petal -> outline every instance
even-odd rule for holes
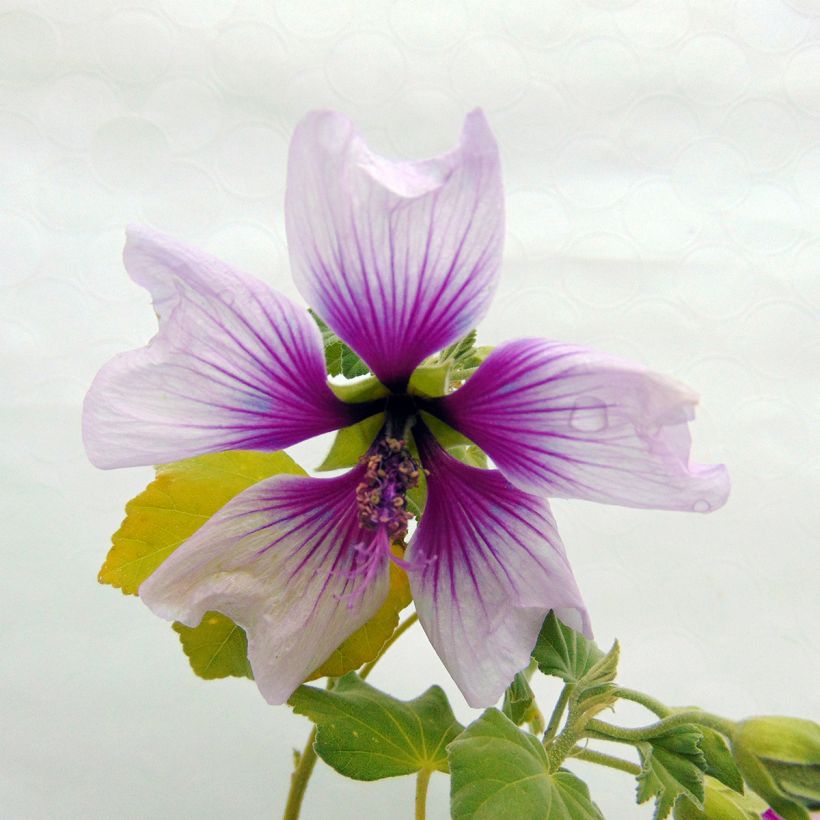
[[[282,703],[345,639],[376,613],[386,596],[390,579],[387,557],[372,582],[365,583],[364,574],[352,572],[357,557],[356,546],[361,533],[357,518],[355,487],[363,475],[360,468],[334,479],[318,479],[281,475],[262,481],[233,499],[166,560],[139,588],[140,596],[156,615],[195,627],[208,610],[223,612],[246,630],[249,656],[257,686],[270,703]]]
[[[503,240],[503,199],[498,148],[481,111],[474,111],[466,117],[460,144],[450,152],[430,160],[393,162],[371,152],[348,118],[333,112],[312,112],[299,125],[291,141],[286,200],[287,232],[294,278],[301,293],[331,328],[363,357],[381,381],[391,387],[402,386],[421,360],[467,333],[484,316],[496,285]]]
[[[729,491],[728,473],[723,465],[701,465],[690,462],[691,441],[687,423],[693,419],[697,396],[680,383],[646,371],[643,367],[580,347],[538,339],[522,339],[497,347],[464,386],[439,402],[433,411],[480,446],[513,483],[527,491],[639,507],[705,512],[724,505]]]
[[[410,580],[418,616],[433,646],[471,707],[485,707],[494,704],[517,672],[526,666],[546,614],[551,608],[568,624],[590,635],[587,615],[547,502],[516,489],[496,470],[480,470],[457,461],[419,436],[424,469],[429,470],[427,506],[405,556],[411,565]]]
[[[101,369],[87,395],[84,408],[83,431],[88,456],[95,465],[105,468],[164,463],[200,454],[231,449],[275,450],[354,422],[356,411],[336,398],[327,385],[320,333],[309,315],[280,294],[214,258],[157,233],[134,228],[129,232],[124,255],[125,265],[132,278],[151,293],[161,328],[147,347],[116,356]]]

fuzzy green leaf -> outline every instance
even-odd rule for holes
[[[401,701],[386,694],[365,683],[353,672],[339,679],[330,691],[307,686],[300,686],[288,701],[295,712],[309,717],[317,726],[316,753],[341,775],[358,780],[374,780],[426,770],[448,771],[446,747],[463,729],[454,716],[443,690],[435,685],[412,701]]]
[[[682,797],[675,805],[673,812],[674,820],[759,820],[768,805],[753,793],[741,794],[712,778],[707,776],[704,781],[705,798],[702,810],[688,799]]]
[[[577,681],[569,704],[573,725],[582,726],[593,717],[605,709],[614,706],[617,700],[616,689],[614,682],[617,673],[620,651],[619,644],[616,640],[609,652],[592,665]]]
[[[734,791],[742,794],[744,790],[743,779],[730,750],[721,735],[713,729],[699,725],[698,727],[703,736],[700,743],[700,747],[706,762],[705,774],[709,775]]]
[[[342,375],[347,378],[353,378],[364,375],[370,372],[367,366],[356,353],[335,334],[329,327],[312,309],[308,311],[320,329],[325,353],[326,365],[328,374],[332,376]]]
[[[683,797],[689,799],[699,810],[703,810],[704,790],[704,773],[707,763],[700,746],[703,735],[695,724],[683,724],[661,731],[657,736],[635,744],[641,757],[642,771],[638,776],[637,803],[643,803],[651,798],[656,797],[655,820],[665,818],[678,800]]]
[[[449,745],[448,751],[451,775],[451,815],[454,820],[508,820],[512,818],[535,818],[542,820],[603,820],[603,816],[591,799],[586,785],[572,773],[564,770],[550,772],[546,752],[537,737],[519,729],[498,710],[488,709]]]
[[[554,612],[550,611],[543,625],[532,654],[542,673],[562,678],[566,683],[577,683],[600,661],[604,658],[604,653],[594,642],[562,623],[556,616]]]
[[[525,722],[530,715],[535,698],[526,676],[520,672],[515,675],[511,684],[505,689],[502,711],[505,716],[518,726]]]

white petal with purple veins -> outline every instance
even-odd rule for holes
[[[516,489],[498,471],[477,469],[458,462],[423,437],[420,444],[425,469],[429,470],[427,506],[405,556],[412,566],[409,575],[415,603],[423,627],[439,656],[471,706],[484,707],[495,703],[516,673],[526,666],[546,613],[552,608],[564,622],[590,635],[587,616],[547,502]]]
[[[161,329],[147,347],[116,356],[101,369],[87,395],[84,408],[83,431],[87,451],[93,464],[104,468],[165,463],[200,454],[231,449],[276,450],[355,421],[351,407],[340,402],[327,387],[320,333],[307,312],[252,277],[239,273],[223,262],[155,232],[135,228],[129,231],[123,260],[131,277],[151,293]]]
[[[497,347],[464,386],[438,403],[437,410],[442,418],[480,446],[512,482],[526,491],[638,507],[704,512],[723,506],[729,493],[729,478],[724,465],[702,465],[691,462],[688,424],[693,418],[697,396],[681,384],[614,357],[572,345],[538,339],[521,339]]]
[[[481,111],[474,111],[466,118],[460,144],[455,149],[434,159],[392,162],[371,152],[348,118],[333,112],[312,112],[299,124],[291,142],[286,200],[288,242],[295,281],[304,297],[342,339],[357,351],[386,385],[402,385],[420,361],[468,332],[484,316],[497,282],[503,239],[503,196],[497,146]]]
[[[359,468],[332,480],[279,475],[261,482],[234,498],[164,562],[139,588],[140,597],[158,616],[196,627],[207,610],[223,612],[246,630],[249,658],[259,690],[270,703],[282,703],[347,637],[373,616],[385,599],[389,583],[388,557],[383,557],[380,568],[369,577],[355,569],[362,556],[356,549],[363,533],[359,525],[354,491],[364,472]]]

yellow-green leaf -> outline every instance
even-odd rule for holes
[[[142,492],[126,505],[126,517],[120,528],[112,537],[113,544],[99,574],[99,582],[120,588],[124,594],[136,594],[141,583],[182,543],[233,497],[259,481],[280,473],[305,475],[304,471],[284,452],[231,451],[201,456],[157,467],[155,480]]]
[[[357,464],[360,458],[368,450],[384,423],[384,413],[379,413],[360,422],[344,428],[338,431],[327,457],[316,471],[327,471],[351,467]]]
[[[385,642],[392,634],[398,624],[400,611],[408,605],[412,599],[406,572],[391,562],[389,592],[381,608],[371,619],[343,642],[333,653],[307,680],[312,680],[324,676],[339,677],[374,659]]]
[[[207,612],[198,626],[192,628],[177,622],[173,624],[173,629],[179,634],[182,647],[195,673],[205,679],[217,679],[231,676],[252,678],[253,674],[247,656],[247,639],[244,630],[223,614],[216,612]]]

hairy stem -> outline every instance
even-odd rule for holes
[[[638,691],[626,688],[618,687],[614,693],[618,698],[638,703],[659,717],[664,718],[671,714],[672,710],[658,700],[650,696]]]
[[[426,804],[429,781],[433,770],[428,768],[424,768],[419,770],[416,781],[415,806],[415,820],[425,820],[426,816]]]
[[[314,727],[310,734],[303,751],[299,757],[298,762],[291,776],[291,784],[286,805],[283,816],[283,820],[297,820],[306,788],[317,759],[314,744],[316,737],[316,728]]]
[[[674,713],[663,719],[648,726],[636,728],[627,728],[619,727],[594,719],[587,724],[585,733],[591,737],[628,743],[640,742],[648,739],[668,729],[684,724],[693,724],[707,726],[731,738],[734,732],[734,724],[727,719],[698,710],[689,710]]]
[[[640,774],[641,770],[640,766],[630,761],[593,750],[579,747],[576,747],[569,752],[571,757],[612,768],[634,775]]]
[[[359,677],[363,680],[367,678],[372,670],[391,645],[405,632],[414,624],[418,621],[418,614],[414,612],[398,625],[392,634],[383,645],[374,659],[362,667],[359,673]]]
[[[557,732],[566,706],[574,690],[574,684],[567,683],[562,690],[550,717],[543,739],[543,743],[545,747],[551,743]]]

